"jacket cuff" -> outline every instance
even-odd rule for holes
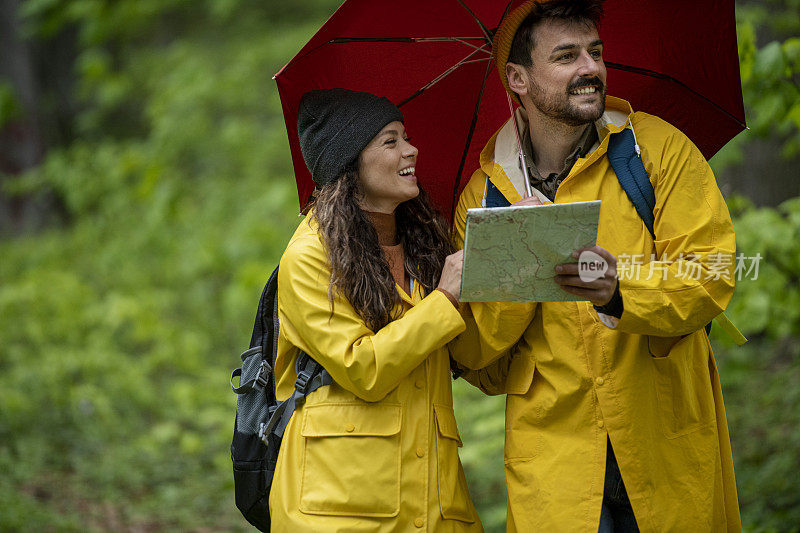
[[[593,306],[597,313],[600,320],[607,326],[614,329],[618,324],[619,320],[623,314],[624,308],[623,302],[620,290],[619,280],[617,280],[617,285],[610,301],[602,306],[593,305]]]
[[[440,288],[434,289],[437,290],[443,293],[454,306],[456,309],[460,309],[459,305],[459,301],[456,299],[454,295],[444,289]]]

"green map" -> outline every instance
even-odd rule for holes
[[[550,204],[535,206],[469,209],[467,213],[465,235],[461,301],[536,302],[575,301],[582,299],[562,290],[554,281],[556,265],[576,261],[571,255],[574,250],[595,245],[600,207],[600,200],[562,204]]]

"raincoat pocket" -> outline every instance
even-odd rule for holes
[[[434,405],[437,428],[436,450],[437,454],[438,490],[441,514],[443,518],[472,523],[475,519],[470,503],[470,499],[465,477],[458,456],[458,449],[462,444],[458,431],[452,407],[440,405]]]
[[[668,356],[673,346],[679,342],[684,337],[668,337],[648,336],[648,349],[651,355],[656,358],[659,358]]]
[[[400,499],[400,452],[401,406],[392,404],[352,404],[341,403],[304,406],[304,417],[301,432],[304,444],[301,480],[300,511],[306,514],[377,517],[392,517],[398,515]]]
[[[695,431],[710,424],[714,421],[713,397],[707,363],[699,355],[706,352],[694,345],[697,341],[698,334],[692,334],[679,338],[670,338],[671,342],[650,343],[655,379],[655,386],[662,422],[661,426],[667,438],[676,438]],[[661,348],[653,353],[655,347]]]

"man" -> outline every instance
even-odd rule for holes
[[[728,432],[719,380],[704,325],[725,308],[733,294],[732,268],[735,240],[730,217],[711,171],[698,149],[678,130],[657,117],[634,111],[626,101],[606,95],[606,73],[597,28],[602,16],[602,0],[528,1],[506,17],[495,35],[494,56],[505,87],[523,107],[489,141],[481,155],[481,164],[462,193],[455,215],[456,236],[463,243],[466,209],[489,204],[500,194],[509,203],[531,204],[602,200],[596,252],[607,264],[605,275],[593,281],[582,281],[574,264],[557,267],[557,284],[585,301],[535,304],[471,303],[479,337],[470,339],[480,345],[473,359],[458,362],[473,370],[467,377],[488,393],[507,393],[505,464],[508,493],[508,531],[736,531],[741,529]],[[631,127],[656,196],[654,240],[617,179],[607,157],[609,137]],[[517,135],[525,154],[527,177],[518,160]],[[635,270],[629,260],[622,276],[622,258],[640,258]],[[526,179],[532,185],[534,195],[523,200]]]

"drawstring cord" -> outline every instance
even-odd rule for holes
[[[527,197],[534,196],[531,188],[527,166],[525,160],[517,125],[516,116],[510,96],[506,91],[506,94],[513,123],[513,127],[517,143],[520,163],[523,174]]]
[[[630,124],[630,128],[633,135],[634,141],[634,148],[637,155],[637,156],[641,157],[641,152],[632,123],[632,121],[629,116],[628,119],[628,123]]]

